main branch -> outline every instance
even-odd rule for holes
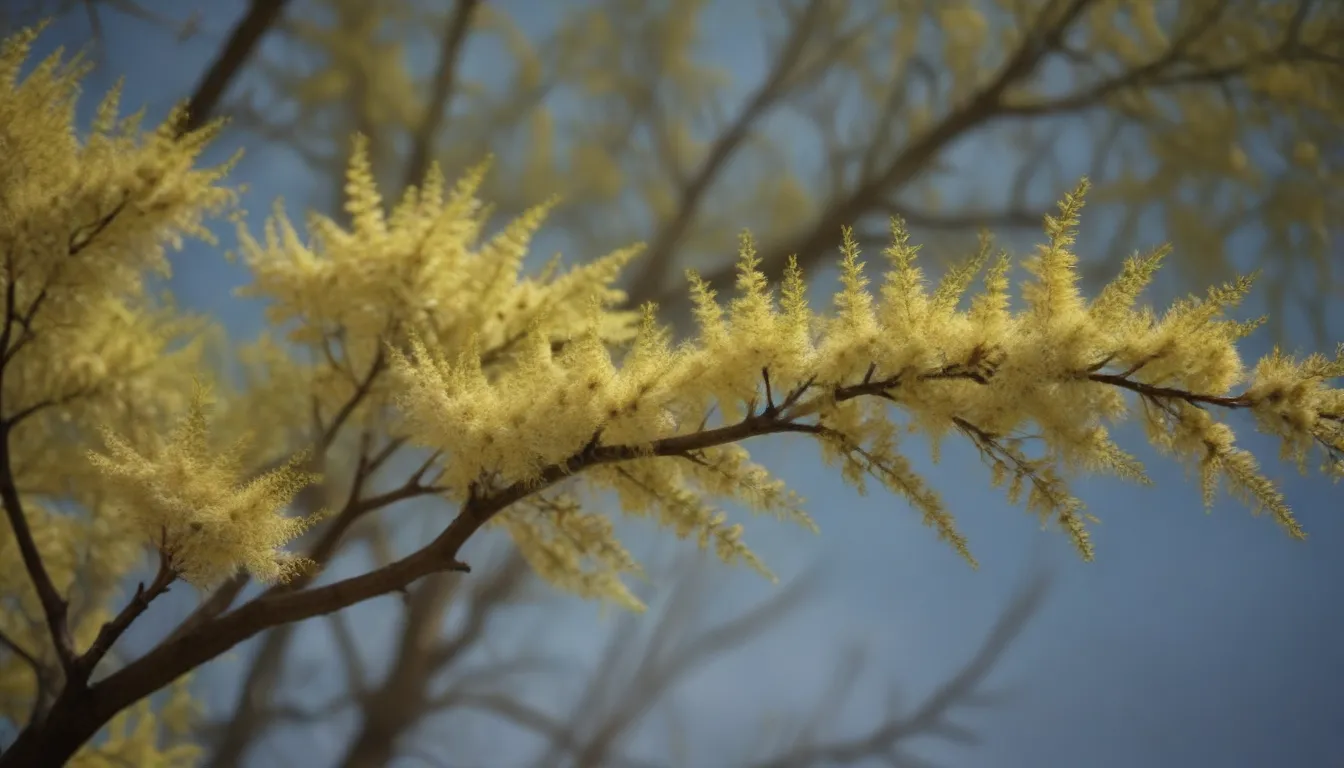
[[[10,753],[0,758],[0,768],[23,765],[28,757],[42,764],[59,764],[96,733],[114,714],[268,628],[331,613],[384,594],[403,591],[412,583],[428,575],[455,570],[470,570],[457,557],[467,541],[499,512],[529,496],[589,468],[650,457],[687,457],[706,449],[772,434],[801,433],[823,438],[828,428],[808,419],[821,413],[829,404],[866,396],[895,399],[891,390],[916,383],[935,385],[953,379],[991,386],[1004,353],[994,348],[976,347],[963,362],[922,371],[905,371],[879,378],[873,365],[859,384],[820,386],[811,378],[787,392],[776,404],[774,387],[768,387],[767,406],[731,424],[665,437],[646,444],[601,445],[596,438],[566,460],[546,467],[535,477],[493,489],[475,488],[455,519],[432,542],[414,553],[375,570],[320,587],[297,590],[271,590],[255,600],[166,641],[146,655],[83,692],[66,690],[53,708],[47,727],[26,731]],[[1097,385],[1119,387],[1156,401],[1181,401],[1232,408],[1249,406],[1246,396],[1223,397],[1146,384],[1122,374],[1106,374],[1095,368],[1072,374]]]

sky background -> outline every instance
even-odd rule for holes
[[[988,474],[968,446],[950,442],[938,466],[916,451],[913,461],[956,512],[982,568],[975,572],[936,539],[901,502],[879,491],[862,499],[801,440],[750,444],[753,453],[805,497],[823,532],[816,537],[762,520],[749,525],[749,541],[785,581],[818,566],[821,586],[814,599],[749,647],[706,666],[677,689],[695,766],[732,766],[750,748],[764,717],[809,711],[843,651],[857,641],[870,652],[871,664],[835,733],[853,732],[882,717],[889,687],[898,686],[908,702],[934,687],[973,652],[1015,588],[1033,568],[1048,568],[1056,580],[1046,605],[992,679],[1013,691],[1009,704],[962,718],[977,729],[983,745],[967,748],[931,742],[918,753],[951,766],[1010,768],[1036,766],[1156,767],[1225,766],[1344,767],[1344,572],[1344,528],[1338,487],[1275,462],[1278,447],[1236,419],[1244,445],[1262,457],[1311,537],[1306,543],[1292,541],[1267,518],[1257,518],[1226,497],[1206,516],[1195,484],[1125,430],[1121,442],[1143,457],[1157,486],[1142,489],[1111,480],[1081,479],[1075,489],[1103,521],[1094,531],[1097,562],[1080,563],[1065,536],[1043,531],[988,486]],[[188,94],[243,2],[208,3],[198,37],[181,45],[140,22],[106,14],[98,70],[85,81],[85,115],[117,77],[125,77],[123,112],[145,105],[154,120]],[[241,339],[260,330],[259,304],[230,295],[247,276],[218,249],[193,244],[176,257],[172,287],[184,307],[213,314]],[[250,187],[244,199],[255,228],[276,195],[298,202],[313,194],[308,170],[292,155],[230,132],[210,154],[220,160],[242,143],[251,147],[232,178]],[[754,39],[751,13],[721,1],[706,39],[714,55],[748,86],[761,69],[760,46],[733,43]],[[590,662],[613,621],[574,599],[548,619],[547,644]],[[323,765],[339,754],[346,722],[318,734],[280,734],[252,765]],[[729,616],[778,589],[744,571],[717,572],[709,613]],[[61,44],[75,50],[88,39],[88,22],[76,12],[54,25],[38,42],[39,55]],[[395,627],[394,604],[364,606],[364,643],[375,655]],[[215,706],[231,701],[240,650],[205,677],[204,697]],[[654,717],[639,735],[638,752],[659,755],[666,725]],[[1271,340],[1256,335],[1244,347],[1248,359],[1267,353]],[[1337,306],[1328,322],[1332,339],[1344,339],[1344,312]],[[479,72],[489,58],[469,50],[464,70]],[[303,652],[324,654],[322,633],[314,631]],[[223,222],[216,228],[227,248],[234,234]],[[506,623],[496,629],[504,643],[511,628]],[[137,636],[156,630],[147,621]],[[975,146],[957,150],[972,159]]]

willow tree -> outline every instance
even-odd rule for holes
[[[181,110],[153,131],[119,118],[115,92],[102,102],[87,138],[72,130],[79,71],[54,55],[20,77],[34,31],[11,38],[0,55],[0,127],[5,309],[0,336],[0,495],[6,513],[4,593],[15,609],[3,613],[5,717],[24,726],[0,766],[185,761],[191,748],[158,738],[183,718],[181,697],[156,711],[148,698],[268,628],[332,613],[444,572],[469,572],[461,547],[487,527],[504,530],[535,572],[560,589],[639,610],[625,579],[640,567],[614,535],[611,516],[591,506],[597,493],[613,496],[622,515],[650,518],[671,534],[769,575],[722,509],[726,502],[812,528],[802,500],[749,456],[743,444],[766,438],[809,441],[861,492],[871,479],[909,504],[936,536],[974,565],[974,544],[902,452],[904,434],[966,438],[980,450],[992,482],[1093,559],[1086,510],[1067,482],[1077,473],[1104,472],[1143,482],[1144,468],[1110,438],[1112,424],[1135,416],[1156,448],[1196,470],[1209,503],[1223,484],[1296,538],[1305,533],[1221,414],[1247,410],[1303,468],[1317,450],[1328,473],[1344,473],[1344,393],[1328,384],[1344,374],[1344,357],[1271,355],[1247,366],[1236,343],[1257,326],[1227,316],[1252,285],[1243,278],[1157,312],[1138,301],[1167,249],[1136,256],[1092,299],[1079,290],[1075,239],[1086,183],[1066,195],[1010,295],[1010,259],[988,240],[932,287],[926,282],[904,223],[893,217],[878,292],[871,292],[853,229],[839,231],[841,286],[828,313],[809,307],[798,259],[789,259],[778,292],[770,288],[752,235],[740,236],[736,296],[723,305],[703,277],[689,273],[696,333],[673,345],[653,303],[632,312],[615,282],[641,249],[625,247],[571,269],[525,273],[522,261],[550,206],[534,206],[487,238],[480,165],[450,185],[436,165],[389,210],[379,193],[364,141],[356,136],[347,173],[347,224],[314,213],[304,238],[278,208],[259,238],[241,222],[241,254],[283,340],[264,340],[242,353],[246,381],[204,381],[207,324],[146,291],[148,277],[166,269],[165,247],[210,234],[203,220],[234,207],[224,167],[196,167],[215,126],[183,131]],[[315,585],[342,536],[365,515],[412,497],[432,500],[453,512],[413,553],[363,573]],[[108,664],[116,640],[173,587],[216,590],[186,622],[141,657]],[[358,444],[345,502],[307,518],[286,514],[295,495],[314,481],[311,457],[348,436]],[[418,448],[425,459],[390,489],[372,491],[366,480],[402,445]],[[145,548],[156,558],[154,577],[124,597],[108,587],[135,570]],[[325,526],[313,547],[295,552],[289,542],[314,523]],[[314,408],[293,410],[280,388],[305,391]],[[270,585],[253,599],[233,604],[248,578]]]

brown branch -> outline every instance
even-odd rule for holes
[[[501,510],[534,491],[541,490],[589,466],[631,459],[648,453],[637,446],[597,446],[545,470],[537,483],[514,483],[497,492],[473,497],[440,535],[424,548],[378,569],[324,586],[297,591],[273,591],[165,643],[83,692],[65,691],[53,707],[49,727],[24,730],[9,753],[0,758],[0,766],[18,765],[30,758],[58,762],[68,757],[120,710],[266,629],[324,615],[382,595],[404,591],[408,585],[430,574],[470,570],[456,555],[471,536]],[[653,455],[671,456],[764,434],[784,432],[815,432],[814,426],[753,417],[735,424],[695,434],[670,437],[653,443]]]
[[[41,603],[45,619],[61,666],[68,673],[73,665],[75,653],[73,639],[67,623],[67,605],[55,588],[31,532],[14,477],[10,447],[11,424],[6,419],[0,422],[0,497],[26,569]],[[8,352],[16,323],[19,319],[17,311],[17,276],[15,272],[12,252],[6,254],[5,318],[0,333],[0,350]],[[4,380],[8,368],[9,354],[0,363],[0,406],[3,405]]]
[[[269,722],[264,700],[279,678],[285,651],[294,634],[294,625],[282,625],[270,632],[250,665],[231,718],[218,735],[208,765],[212,768],[230,768],[240,764],[257,731]],[[299,590],[311,583],[334,555],[350,528],[367,514],[394,503],[432,492],[412,479],[400,487],[374,497],[362,498],[364,487],[373,469],[388,457],[381,452],[371,459],[361,454],[347,502],[331,523],[323,528],[320,538],[305,555],[315,564],[288,582],[272,586],[262,594],[262,598]],[[216,603],[217,610],[209,616],[194,616],[161,645],[175,640],[208,625],[208,621],[227,607],[222,596]],[[231,583],[227,600],[230,604],[248,581],[244,576]]]
[[[62,668],[69,677],[74,670],[76,656],[74,642],[68,623],[66,600],[59,594],[47,570],[28,523],[13,473],[10,449],[11,426],[5,421],[0,421],[0,497],[26,570],[41,603],[46,623]],[[0,387],[3,387],[3,368],[0,368]],[[8,336],[8,322],[4,335]]]
[[[169,555],[161,549],[159,555],[159,566],[154,578],[147,588],[143,582],[139,583],[132,597],[115,618],[103,625],[88,650],[77,659],[75,680],[82,684],[87,681],[97,665],[131,624],[149,607],[150,602],[169,590],[170,585],[178,577]]]
[[[6,647],[27,664],[36,672],[39,679],[41,679],[43,666],[39,659],[2,631],[0,631],[0,646]]]
[[[356,383],[356,391],[343,404],[334,416],[331,422],[322,432],[317,441],[317,452],[323,455],[332,445],[343,426],[358,407],[371,394],[373,382],[386,368],[386,353],[384,347],[380,344],[372,362],[364,378]]]
[[[96,388],[81,388],[58,397],[53,397],[37,401],[17,410],[6,419],[11,428],[16,427],[31,417],[50,408],[68,405],[92,394]]]
[[[25,311],[20,314],[16,306],[16,289],[20,276],[13,271],[12,255],[7,254],[6,261],[7,288],[6,293],[6,317],[4,331],[0,339],[0,367],[7,365],[15,358],[21,349],[35,337],[33,326],[35,318],[50,296],[50,287],[65,262],[61,262],[53,272],[47,276],[47,283],[42,286]],[[129,195],[124,195],[121,200],[108,211],[89,224],[79,225],[72,229],[68,237],[66,253],[68,257],[77,256],[90,246],[114,221],[125,209],[129,201]],[[17,340],[13,336],[13,327],[16,322],[22,330]]]
[[[1162,54],[1148,63],[1131,68],[1119,75],[1096,84],[1093,88],[1036,105],[1004,105],[1003,109],[1006,114],[1017,116],[1051,114],[1090,107],[1112,93],[1131,87],[1138,87],[1178,62],[1187,49],[1216,22],[1226,9],[1229,0],[1220,0],[1208,8],[1205,14],[1174,40]]]
[[[367,484],[404,444],[404,438],[391,438],[380,450],[370,455],[372,433],[366,430],[361,436],[357,465],[346,502],[331,522],[323,527],[319,538],[305,555],[315,565],[287,582],[275,585],[263,592],[263,597],[301,589],[311,583],[335,554],[351,528],[368,514],[397,502],[437,492],[437,488],[422,482],[427,464],[413,474],[399,487],[371,497],[363,497]],[[231,768],[239,764],[257,732],[269,722],[267,709],[262,705],[279,678],[285,650],[293,636],[292,627],[282,626],[269,633],[249,667],[231,718],[215,735],[213,748],[208,764],[212,768]],[[351,375],[355,390],[324,429],[319,422],[316,442],[321,455],[325,455],[354,411],[369,395],[375,378],[386,369],[385,351],[380,347],[366,374],[361,379]],[[161,645],[188,635],[228,608],[250,581],[245,574],[241,574],[218,590],[168,637]],[[340,366],[328,349],[328,362],[334,369]]]
[[[471,595],[463,625],[448,642],[436,642],[447,610],[457,594],[460,580],[440,577],[421,584],[409,600],[398,650],[390,672],[379,687],[363,699],[360,726],[339,764],[347,768],[380,768],[393,762],[399,740],[431,712],[429,686],[432,680],[472,648],[478,646],[490,619],[522,587],[529,568],[517,552],[511,552],[509,558],[482,581],[476,583]]]
[[[365,513],[419,493],[422,489],[412,492],[405,488],[384,495],[381,499],[358,499],[370,474],[385,463],[404,441],[394,439],[371,459],[361,456],[347,503],[331,523],[323,528],[322,536],[306,557],[321,567],[331,558],[345,533]],[[180,637],[228,609],[250,581],[250,577],[245,573],[240,573],[212,592],[163,642],[167,642]],[[323,457],[335,441],[339,431],[359,404],[368,396],[373,380],[385,367],[385,357],[381,347],[364,379],[356,382],[356,389],[338,411],[331,424],[324,428],[319,425],[317,429],[319,435],[315,441],[319,457]],[[312,575],[300,574],[294,578],[303,582]],[[279,462],[273,462],[267,469],[279,466]]]
[[[500,511],[534,493],[539,492],[590,467],[649,457],[684,457],[696,451],[771,434],[796,433],[818,435],[827,431],[824,426],[791,420],[815,414],[828,398],[886,394],[892,380],[872,381],[871,371],[862,384],[839,389],[803,402],[797,394],[811,386],[800,386],[784,400],[788,405],[749,415],[734,423],[689,434],[669,436],[644,445],[602,445],[592,442],[563,462],[546,467],[536,477],[487,492],[477,486],[452,522],[429,544],[407,556],[369,572],[320,587],[291,591],[272,590],[239,608],[163,644],[85,691],[68,687],[53,707],[48,727],[25,729],[12,751],[20,757],[0,757],[0,766],[11,766],[38,759],[54,763],[67,758],[120,710],[266,629],[333,612],[375,597],[404,590],[412,583],[430,574],[470,569],[456,558],[465,543]],[[1232,407],[1247,407],[1251,403],[1243,396],[1233,398],[1184,392],[1086,370],[1076,375],[1104,385],[1126,388],[1152,399],[1180,397],[1186,400]],[[959,370],[947,365],[918,377],[930,382],[956,377],[993,385],[982,370]],[[432,490],[409,484],[399,492],[408,495]],[[978,359],[987,362],[992,356],[992,350],[981,350]]]
[[[1148,384],[1130,379],[1123,374],[1110,374],[1094,372],[1086,374],[1086,378],[1095,382],[1107,384],[1129,390],[1147,397],[1173,399],[1178,399],[1195,405],[1215,405],[1230,409],[1244,409],[1254,405],[1254,401],[1245,394],[1233,396],[1220,396],[1196,393],[1176,388]]]
[[[1003,114],[1016,117],[1050,115],[1086,109],[1101,103],[1108,96],[1129,89],[1147,87],[1170,87],[1180,85],[1223,82],[1231,78],[1244,75],[1257,68],[1300,59],[1340,64],[1327,55],[1301,47],[1298,36],[1308,3],[1301,3],[1282,41],[1274,48],[1238,62],[1173,74],[1166,73],[1182,59],[1191,44],[1212,28],[1226,9],[1229,0],[1223,0],[1211,6],[1204,16],[1181,34],[1162,55],[1151,61],[1099,82],[1089,88],[1067,95],[1032,103],[1005,105]]]
[[[231,31],[226,42],[196,86],[188,102],[186,117],[178,128],[179,135],[198,129],[211,118],[225,92],[256,48],[261,38],[277,20],[289,0],[251,0],[248,10]]]
[[[15,270],[12,251],[5,258],[6,288],[3,326],[0,330],[0,497],[29,577],[39,598],[56,653],[68,680],[75,673],[76,651],[69,625],[67,602],[57,591],[34,540],[17,486],[13,468],[10,439],[18,423],[47,405],[45,400],[7,415],[2,403],[6,373],[22,345],[33,337],[32,323],[50,292],[44,285],[25,312],[20,313],[17,304],[17,288],[20,277]],[[123,197],[111,210],[89,225],[75,228],[69,235],[66,256],[75,257],[106,230],[127,205],[127,199]],[[21,328],[21,335],[15,340],[15,327]]]
[[[430,155],[443,123],[455,83],[456,72],[469,28],[481,0],[458,0],[446,23],[437,67],[432,83],[430,97],[422,123],[415,132],[404,175],[403,188],[422,185],[428,169]]]

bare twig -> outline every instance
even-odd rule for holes
[[[78,677],[87,680],[97,665],[131,624],[147,609],[152,601],[167,591],[177,576],[170,555],[161,548],[159,555],[159,563],[156,575],[148,587],[142,582],[138,584],[134,594],[117,616],[102,626],[89,649],[78,658],[76,666]]]

